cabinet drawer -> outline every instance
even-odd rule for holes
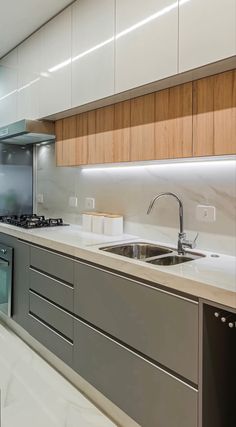
[[[31,251],[30,262],[31,266],[54,277],[56,277],[66,282],[73,284],[74,280],[73,260],[64,256],[55,253],[47,250],[31,246]]]
[[[31,291],[30,292],[29,307],[30,313],[34,315],[53,328],[67,338],[73,341],[73,317],[69,314],[64,311],[53,304],[49,302],[42,297],[37,295]]]
[[[72,367],[73,363],[73,344],[64,338],[53,330],[48,326],[41,321],[32,314],[28,314],[28,322],[27,329],[29,333],[49,350],[70,366]]]
[[[71,312],[73,311],[73,287],[68,285],[53,278],[43,273],[37,271],[30,267],[29,273],[30,279],[30,288],[45,297]]]
[[[156,426],[165,427],[197,427],[197,414],[198,392],[193,388],[129,350],[80,321],[76,320],[75,325],[74,360],[74,367],[77,372],[102,393],[135,420],[143,427],[152,427]]]
[[[179,297],[138,282],[93,267],[76,261],[75,280],[75,304],[74,309],[76,314],[108,333],[133,347],[149,357],[193,382],[198,383],[198,306],[196,302]]]

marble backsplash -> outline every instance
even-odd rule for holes
[[[158,193],[169,191],[176,193],[182,200],[184,205],[184,226],[189,238],[193,238],[199,232],[197,248],[234,255],[236,254],[236,158],[231,157],[227,160],[221,160],[181,162],[152,164],[147,161],[145,165],[125,166],[86,167],[84,168],[74,167],[55,168],[55,149],[54,144],[37,147],[36,184],[36,194],[43,194],[43,203],[37,203],[36,209],[39,214],[61,217],[66,221],[77,224],[81,224],[81,213],[85,208],[85,197],[92,197],[96,198],[96,210],[123,214],[125,221],[125,232],[148,239],[158,240],[164,243],[172,243],[177,240],[178,226],[178,206],[174,199],[164,198],[157,203],[149,217],[146,213],[150,200]],[[196,219],[196,208],[199,204],[215,206],[216,210],[216,221],[207,223]],[[70,196],[77,196],[79,205],[75,208],[69,207],[69,200]]]

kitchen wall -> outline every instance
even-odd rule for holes
[[[208,161],[167,163],[163,162],[156,164],[147,161],[145,165],[114,165],[80,168],[55,168],[55,148],[53,144],[37,147],[37,194],[43,194],[44,199],[43,203],[37,203],[37,212],[49,216],[63,217],[66,222],[81,224],[81,213],[85,208],[85,197],[94,197],[96,201],[96,209],[98,210],[123,214],[125,219],[125,232],[145,238],[155,239],[165,243],[171,243],[176,242],[178,229],[178,205],[173,199],[161,199],[149,217],[145,214],[151,198],[160,192],[171,191],[179,195],[184,204],[184,210],[185,228],[188,233],[188,237],[193,238],[199,231],[198,248],[235,255],[236,247],[236,157],[228,157],[228,160],[219,160],[215,159]],[[209,223],[201,222],[196,219],[196,208],[198,204],[212,205],[216,207],[216,221]],[[69,196],[78,196],[78,208],[69,207]]]

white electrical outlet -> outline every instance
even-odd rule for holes
[[[94,209],[95,207],[95,200],[96,199],[92,198],[87,197],[86,199],[85,197],[85,209]]]
[[[216,209],[214,206],[202,205],[198,205],[196,209],[196,219],[203,222],[214,222],[216,219]]]
[[[40,194],[37,194],[37,201],[38,203],[43,204],[44,202],[44,197],[42,193],[38,193]]]
[[[78,201],[77,197],[71,197],[73,196],[69,197],[69,207],[77,207]]]

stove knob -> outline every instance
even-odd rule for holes
[[[3,255],[7,254],[7,250],[5,249],[0,249],[0,251]]]

